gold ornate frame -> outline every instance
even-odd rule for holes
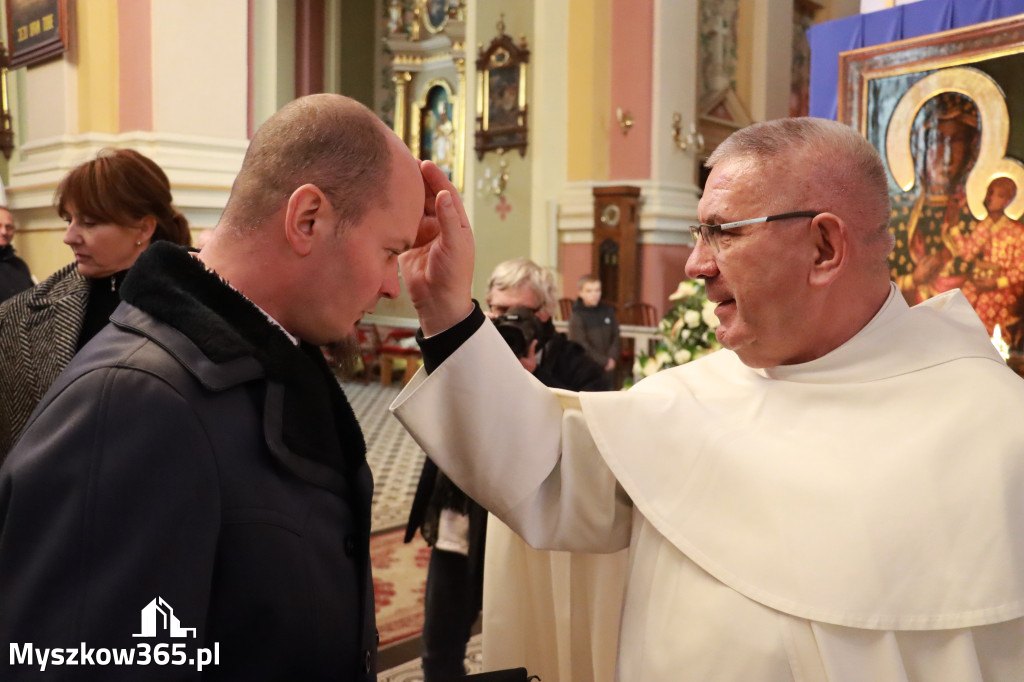
[[[453,182],[458,190],[463,187],[464,174],[463,131],[459,128],[463,117],[459,116],[461,99],[455,92],[451,83],[442,78],[435,78],[427,83],[423,88],[418,99],[414,101],[411,110],[411,122],[409,134],[409,147],[419,159],[427,159],[433,157],[424,154],[422,142],[422,128],[424,112],[429,105],[428,98],[431,91],[436,87],[440,87],[445,91],[452,110],[450,118],[453,128],[452,139],[454,143]]]
[[[524,36],[517,45],[511,37],[504,33],[504,21],[499,21],[497,26],[499,34],[486,49],[481,48],[476,63],[478,74],[477,103],[477,129],[475,139],[475,148],[478,158],[481,162],[486,152],[495,151],[501,154],[511,149],[518,149],[521,156],[525,156],[528,139],[527,70],[530,55]],[[502,97],[494,97],[494,93],[500,93]]]
[[[436,34],[442,32],[445,28],[449,19],[449,0],[418,0],[423,24],[427,31],[432,34]],[[431,6],[439,1],[440,5],[436,7]]]

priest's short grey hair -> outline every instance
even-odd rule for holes
[[[553,314],[557,300],[557,292],[554,275],[548,270],[540,266],[528,258],[520,257],[507,260],[498,264],[494,269],[488,283],[488,300],[491,292],[516,288],[524,284],[528,285],[542,309],[546,310],[549,314]]]
[[[732,159],[750,157],[765,164],[765,172],[771,174],[771,162],[789,160],[806,165],[813,180],[814,191],[820,193],[821,205],[784,209],[789,210],[833,210],[832,202],[855,206],[866,224],[862,225],[865,241],[878,249],[878,254],[887,257],[895,242],[888,228],[891,212],[888,177],[882,160],[875,148],[859,133],[849,126],[832,120],[809,117],[777,119],[753,124],[734,133],[716,148],[705,163],[708,168]],[[840,215],[847,220],[852,220],[850,215]]]

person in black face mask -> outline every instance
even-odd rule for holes
[[[425,620],[422,641],[422,662],[425,682],[455,679],[465,674],[463,662],[472,627],[480,613],[483,603],[484,550],[488,513],[464,494],[427,459],[416,492],[406,531],[406,542],[411,541],[418,528],[432,548],[425,597]],[[516,258],[498,264],[489,280],[487,297],[488,315],[498,327],[523,366],[547,386],[577,391],[609,390],[610,386],[602,367],[590,358],[583,347],[555,330],[551,313],[558,300],[553,274],[526,258]],[[509,542],[524,542],[503,527]],[[532,613],[529,618],[545,618],[549,613]],[[487,669],[494,667],[485,661]]]

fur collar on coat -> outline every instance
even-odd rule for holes
[[[181,332],[212,361],[219,364],[247,357],[254,358],[264,370],[266,384],[281,384],[284,388],[284,399],[281,407],[282,435],[286,446],[299,456],[326,464],[343,474],[365,465],[365,443],[354,413],[318,347],[302,342],[298,347],[251,302],[209,270],[185,248],[157,241],[140,257],[121,288],[122,300]]]

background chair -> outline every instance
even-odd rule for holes
[[[382,340],[379,353],[380,362],[381,384],[388,387],[392,380],[393,369],[396,362],[405,362],[403,385],[409,381],[418,369],[422,355],[414,340],[415,330],[398,328],[388,332]]]
[[[652,305],[644,302],[633,302],[625,304],[620,321],[621,324],[625,324],[648,327],[656,327],[658,324],[658,316],[656,308]]]
[[[571,298],[560,298],[558,301],[558,309],[556,313],[556,319],[564,321],[567,321],[571,315],[572,311],[572,306],[575,300]]]

